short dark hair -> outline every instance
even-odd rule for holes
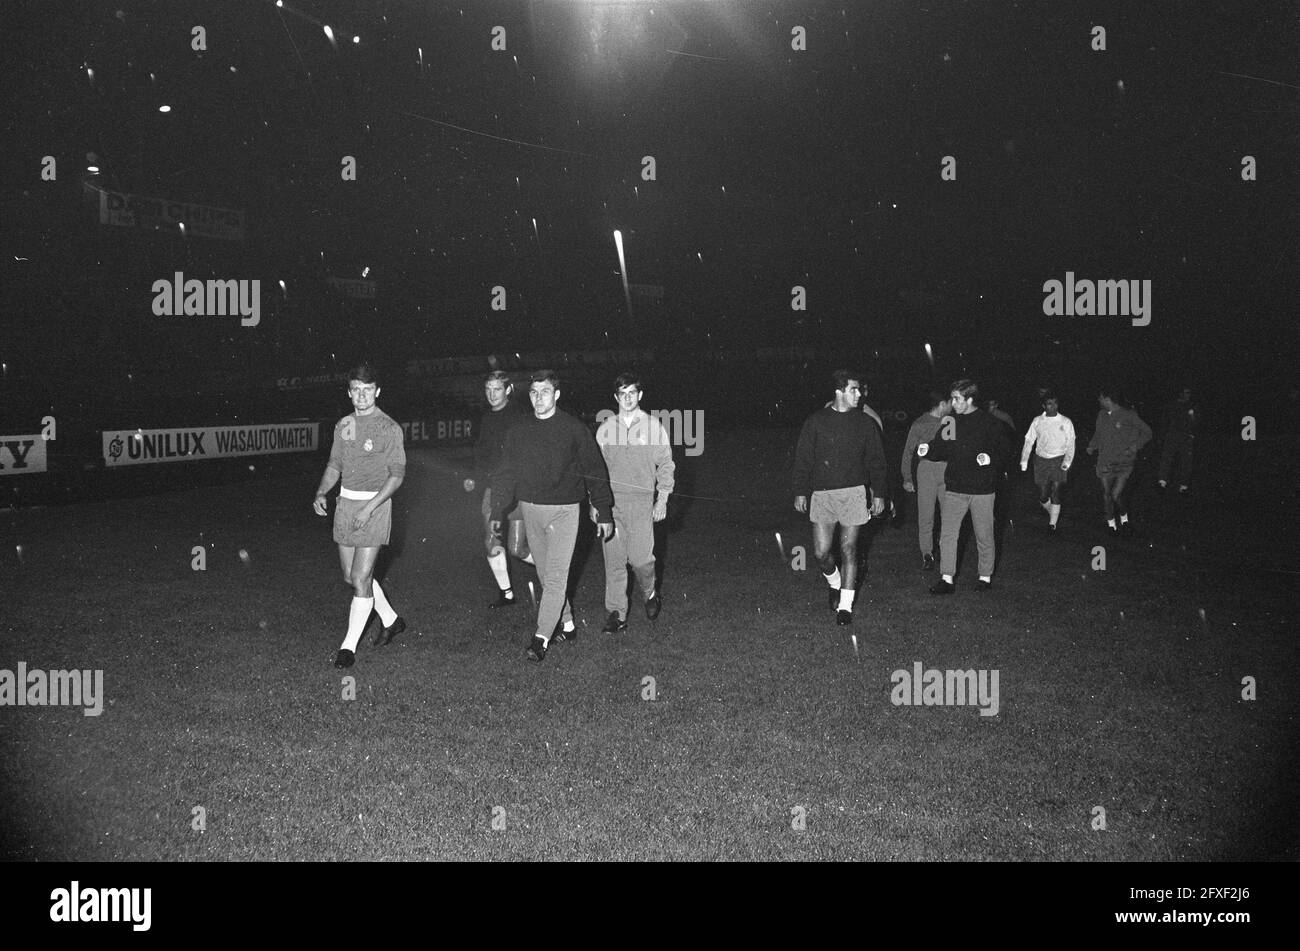
[[[509,377],[509,373],[502,370],[494,370],[485,375],[484,384],[494,381],[500,381],[506,384],[508,387],[513,385]]]
[[[975,399],[979,393],[979,387],[973,380],[967,379],[961,379],[954,382],[949,389],[949,393],[956,392],[968,399]]]
[[[365,384],[379,385],[379,376],[377,368],[371,360],[363,359],[348,370],[348,381],[358,380]]]
[[[836,369],[831,375],[831,381],[833,386],[836,391],[842,391],[846,389],[847,385],[850,380],[856,380],[860,385],[864,385],[864,378],[859,372],[849,369]]]
[[[1057,401],[1059,405],[1059,399],[1055,392],[1050,390],[1045,390],[1041,397],[1041,402],[1044,404],[1049,401]]]
[[[942,403],[949,399],[950,394],[947,394],[937,389],[931,389],[928,393],[929,405],[930,409],[934,409]]]
[[[643,389],[640,378],[635,372],[628,371],[619,374],[615,381],[615,393],[627,386],[634,386],[638,391]]]
[[[541,369],[532,373],[530,379],[530,383],[549,382],[556,391],[562,389],[560,379],[555,371],[551,369]]]

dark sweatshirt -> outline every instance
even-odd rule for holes
[[[962,494],[984,495],[996,493],[999,474],[1005,466],[1010,450],[1005,424],[985,411],[976,409],[966,414],[956,414],[943,420],[936,435],[928,443],[927,459],[947,462],[944,478],[945,491]],[[980,453],[985,453],[992,459],[988,466],[980,466],[976,460]],[[951,423],[952,440],[943,438],[949,427],[949,419]]]
[[[611,523],[613,500],[605,464],[593,436],[581,421],[557,408],[552,416],[543,421],[530,414],[508,431],[500,461],[492,478],[492,519],[499,521],[516,500],[540,504],[559,505],[579,503],[587,496],[597,510],[600,522]]]
[[[506,435],[509,430],[530,416],[531,412],[511,400],[505,407],[498,411],[488,408],[480,419],[477,439],[474,446],[474,460],[475,478],[486,488],[500,460],[504,448]]]
[[[1185,402],[1175,400],[1164,406],[1163,419],[1166,431],[1166,437],[1192,436],[1196,434],[1199,424],[1200,412],[1194,401],[1189,400]]]
[[[803,425],[796,449],[792,481],[794,495],[808,497],[815,491],[865,485],[870,487],[873,498],[887,498],[886,462],[879,428],[869,416],[857,411],[837,412],[831,408],[824,408],[812,414]]]

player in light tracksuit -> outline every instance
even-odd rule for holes
[[[629,562],[645,599],[645,615],[653,622],[660,613],[662,601],[656,587],[653,526],[667,515],[667,500],[673,489],[675,467],[668,433],[657,419],[638,407],[644,391],[636,374],[624,372],[616,380],[615,398],[620,409],[601,423],[595,436],[608,470],[613,499],[614,536],[603,546],[606,582],[605,604],[608,616],[603,633],[626,632],[628,625],[627,567]]]

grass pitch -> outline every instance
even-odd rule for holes
[[[965,554],[954,597],[928,596],[912,519],[902,528],[873,524],[853,633],[835,626],[815,564],[793,571],[794,545],[811,546],[807,523],[793,511],[787,487],[793,431],[711,432],[708,453],[679,460],[682,496],[663,536],[665,611],[652,625],[634,594],[628,634],[605,637],[600,546],[584,534],[574,598],[580,636],[535,665],[523,659],[533,620],[530,606],[488,612],[493,585],[482,554],[477,504],[459,488],[466,452],[415,450],[394,510],[395,540],[380,564],[385,590],[410,627],[388,648],[361,647],[351,671],[332,668],[349,605],[327,521],[310,511],[318,460],[268,480],[151,497],[0,514],[5,602],[0,668],[103,669],[106,701],[99,718],[65,707],[0,707],[0,857],[22,860],[474,859],[1199,860],[1300,858],[1295,790],[1297,670],[1291,498],[1266,523],[1196,501],[1136,497],[1137,537],[1116,542],[1102,536],[1085,456],[1073,477],[1060,538],[1047,537],[1029,485],[1015,483],[993,592],[976,593],[973,544]],[[891,673],[924,667],[1000,671],[1000,713],[986,718],[975,707],[893,706]],[[193,546],[206,547],[207,570],[192,570]],[[1241,699],[1245,676],[1256,678],[1257,700]],[[1092,570],[1097,545],[1106,547],[1106,571]],[[355,699],[344,699],[346,675],[355,677]],[[532,570],[511,566],[523,590]]]

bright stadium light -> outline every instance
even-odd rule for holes
[[[619,264],[622,281],[629,317],[631,317],[632,311],[630,296],[630,291],[625,260],[623,237],[620,230],[615,230],[613,234],[619,259]]]

